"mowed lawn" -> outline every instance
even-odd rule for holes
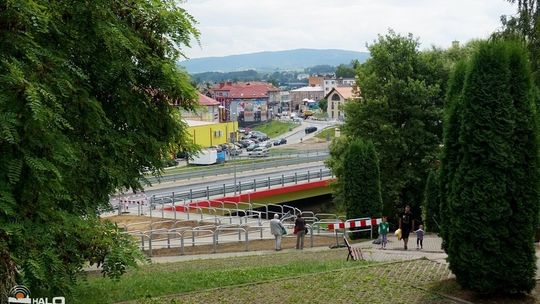
[[[126,301],[134,303],[329,303],[408,303],[452,303],[447,299],[415,286],[422,286],[445,279],[448,275],[447,270],[439,264],[426,260],[419,260],[397,263],[373,264],[375,263],[346,261],[346,249],[318,251],[292,251],[255,256],[200,260],[163,264],[147,265],[128,273],[117,282],[95,275],[91,275],[76,286],[74,295],[69,299],[69,303],[112,303]]]
[[[259,125],[253,128],[252,130],[257,131],[263,132],[263,133],[267,134],[268,137],[273,138],[277,137],[288,132],[289,132],[289,130],[294,128],[298,125],[296,124],[287,122],[283,122],[274,120],[271,122]]]

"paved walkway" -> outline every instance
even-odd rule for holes
[[[445,263],[446,254],[440,249],[441,239],[436,236],[426,236],[424,239],[425,250],[402,250],[400,245],[401,241],[399,241],[393,236],[389,238],[388,249],[384,250],[379,249],[380,245],[372,244],[372,241],[366,241],[352,245],[361,247],[364,254],[364,259],[372,261],[389,261],[410,260],[424,258],[438,262]],[[295,251],[295,249],[285,249],[279,252],[273,250],[238,252],[233,252],[209,254],[175,256],[155,257],[151,258],[152,262],[157,263],[163,263],[185,261],[205,259],[214,259],[234,257],[275,254],[282,254]],[[347,248],[332,249],[328,246],[321,247],[305,248],[304,251],[309,252],[314,252],[330,250],[340,250],[344,252],[344,259],[347,255]],[[429,250],[425,247],[429,246]]]
[[[403,241],[398,241],[396,237],[392,235],[389,239],[386,250],[380,249],[380,245],[374,244],[370,241],[361,242],[353,245],[362,248],[363,253],[365,260],[382,262],[415,260],[422,258],[442,264],[447,269],[446,254],[441,248],[441,238],[435,235],[426,235],[424,238],[424,250],[416,250],[415,242],[413,247],[409,243],[409,250],[403,250]],[[155,257],[151,258],[153,263],[164,263],[185,261],[207,259],[215,259],[248,256],[257,256],[277,254],[283,254],[296,251],[295,249],[285,249],[278,252],[273,250],[238,252],[233,252],[209,254],[175,256]],[[347,255],[347,248],[342,248],[332,249],[327,246],[321,247],[305,248],[304,252],[316,252],[330,250],[341,250],[345,259]],[[537,269],[540,269],[540,244],[536,244],[537,248],[536,252],[537,258]],[[535,277],[540,280],[540,270]],[[416,237],[412,237],[409,242],[416,241]]]

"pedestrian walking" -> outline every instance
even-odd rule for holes
[[[381,237],[381,249],[386,249],[387,240],[387,236],[389,231],[389,224],[387,221],[387,217],[385,216],[382,217],[382,221],[379,225],[378,228],[378,232]]]
[[[276,252],[281,250],[281,245],[282,235],[286,234],[286,230],[285,228],[279,219],[279,215],[278,214],[274,214],[274,218],[270,221],[270,224],[271,234],[273,234],[275,238],[275,248]]]
[[[400,215],[399,222],[399,229],[401,229],[402,233],[402,237],[404,244],[404,250],[407,250],[408,240],[410,232],[413,230],[414,224],[414,218],[409,205],[406,205],[405,208],[404,212]]]
[[[417,245],[416,249],[418,250],[423,249],[423,240],[424,234],[423,225],[419,225],[419,229],[415,231],[417,238]]]
[[[298,249],[302,250],[304,246],[304,237],[306,233],[305,220],[306,219],[303,219],[301,214],[298,214],[296,219],[295,221],[294,232],[295,232],[297,236],[296,249]]]

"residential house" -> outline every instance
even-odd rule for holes
[[[323,82],[324,93],[327,94],[334,88],[339,87],[352,87],[356,85],[356,82],[354,78],[325,78]]]
[[[328,94],[324,95],[327,100],[327,108],[328,118],[332,120],[344,120],[344,115],[342,107],[346,102],[351,101],[359,100],[360,99],[358,90],[354,87],[334,87]]]
[[[182,118],[189,120],[205,121],[210,122],[220,122],[219,115],[219,110],[220,103],[214,99],[210,97],[206,96],[201,93],[199,93],[198,107],[192,111],[182,110]]]

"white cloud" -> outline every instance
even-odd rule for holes
[[[453,40],[466,41],[476,38],[484,38],[500,27],[500,15],[514,13],[515,8],[503,0],[330,0],[324,1],[312,0],[188,0],[180,5],[198,20],[198,27],[201,32],[201,47],[196,46],[184,51],[192,58],[300,48],[314,48],[323,49],[332,48],[364,51],[366,43],[370,43],[377,38],[377,34],[385,33],[390,27],[399,33],[413,33],[426,47],[432,45],[447,47]]]

